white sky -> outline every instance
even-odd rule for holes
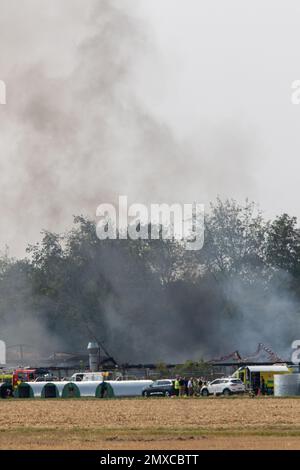
[[[142,0],[142,11],[147,15],[155,34],[163,71],[162,76],[159,70],[147,100],[157,114],[162,114],[179,134],[192,137],[197,133],[201,134],[203,126],[229,126],[233,133],[243,132],[253,148],[248,157],[253,160],[249,172],[254,181],[253,186],[245,188],[245,195],[255,199],[266,212],[273,215],[285,211],[300,216],[298,189],[300,169],[300,106],[291,105],[291,83],[300,77],[299,45],[300,39],[300,3],[296,1],[260,0],[247,1],[239,0],[186,0],[172,0],[152,1]],[[243,196],[242,191],[237,194],[231,194],[231,181],[225,191],[230,196]],[[212,138],[218,140],[218,132]],[[225,159],[231,156],[224,154]]]

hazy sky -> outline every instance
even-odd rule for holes
[[[7,84],[7,106],[0,105],[0,183],[1,205],[0,247],[9,244],[12,254],[23,255],[26,243],[36,241],[42,228],[58,231],[70,226],[73,214],[87,214],[94,216],[98,203],[116,201],[118,194],[126,194],[132,202],[208,202],[218,195],[243,199],[247,197],[258,202],[268,217],[284,211],[300,216],[297,189],[300,166],[300,106],[291,105],[291,83],[300,77],[298,46],[300,39],[300,5],[299,1],[253,0],[159,0],[0,0],[0,78]]]

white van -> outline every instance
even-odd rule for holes
[[[70,380],[74,382],[85,381],[103,381],[104,379],[103,372],[81,372],[79,373],[75,373],[71,376]]]

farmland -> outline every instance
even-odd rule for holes
[[[101,449],[105,450],[122,449],[258,449],[264,448],[273,449],[300,449],[300,400],[296,398],[281,399],[264,397],[256,398],[212,398],[205,399],[125,399],[101,400],[97,399],[43,400],[0,400],[0,449]]]

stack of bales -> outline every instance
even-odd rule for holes
[[[68,398],[91,397],[101,398],[124,397],[142,396],[143,389],[153,383],[151,380],[133,380],[131,381],[94,381],[70,382],[25,382],[20,384],[15,393],[15,397],[20,398]]]
[[[14,393],[17,398],[60,398],[58,397],[67,398],[75,398],[80,397],[80,393],[78,388],[76,384],[72,382],[22,382]]]

